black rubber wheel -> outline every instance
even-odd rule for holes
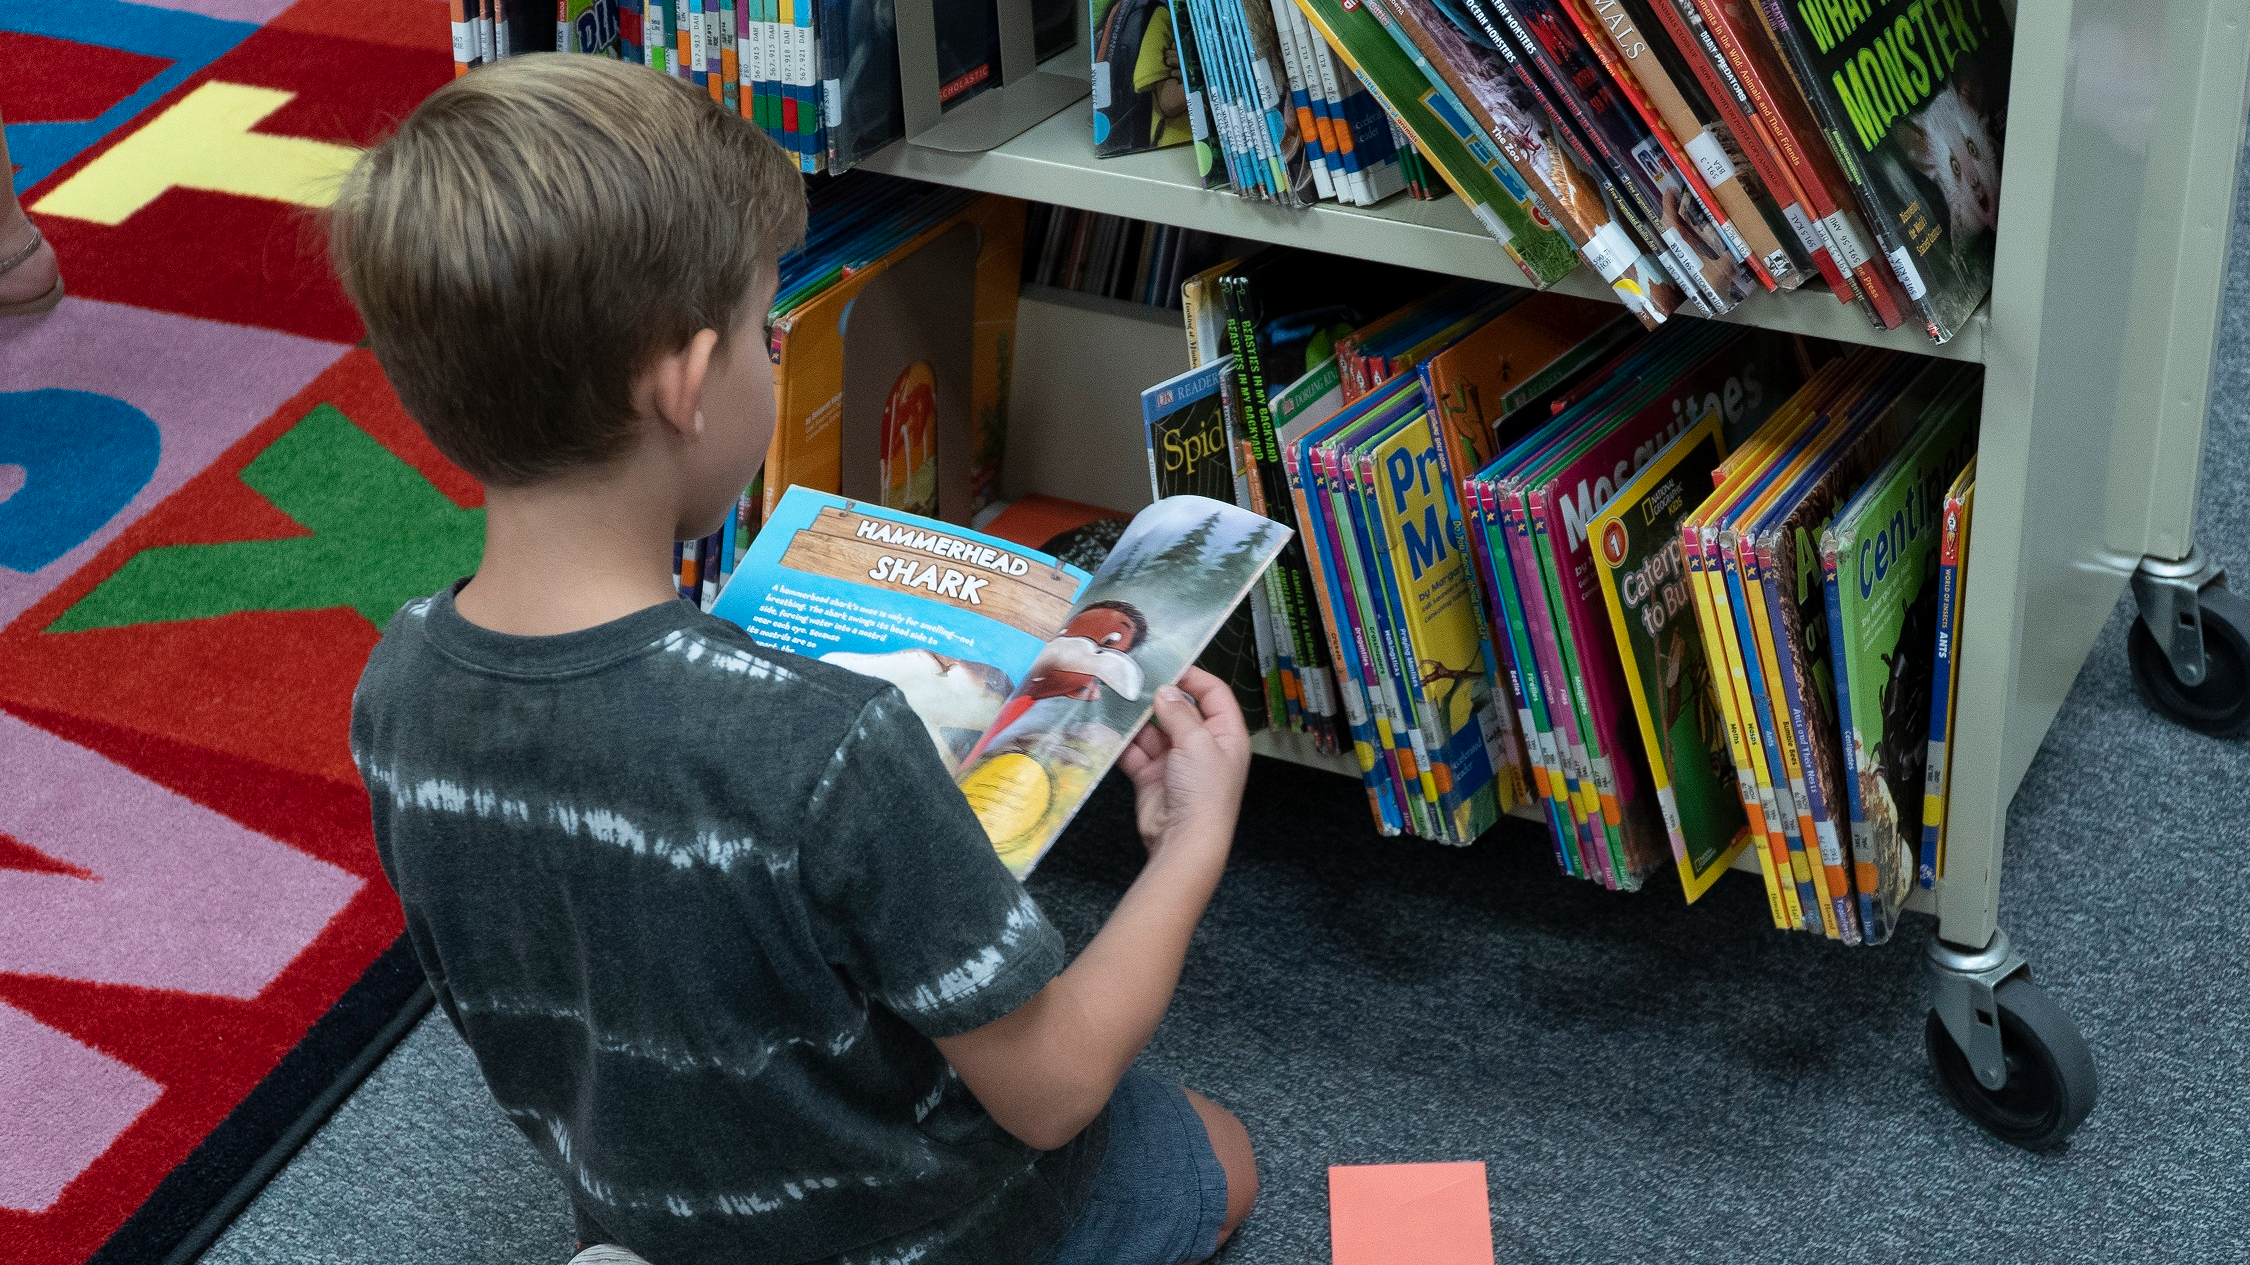
[[[1995,994],[2008,1080],[1999,1091],[1987,1090],[1978,1082],[1965,1055],[1933,1009],[1926,1019],[1926,1045],[1939,1081],[1958,1110],[2000,1139],[2032,1151],[2057,1147],[2079,1126],[2093,1107],[2097,1094],[2097,1079],[2092,1054],[2074,1023],[2050,998],[2027,979],[2019,976],[2002,984]]]
[[[2190,687],[2175,677],[2170,662],[2143,622],[2136,618],[2129,633],[2128,655],[2136,688],[2150,709],[2182,726],[2213,737],[2236,738],[2250,732],[2250,602],[2221,587],[2203,589],[2199,598],[2207,667],[2204,681]]]

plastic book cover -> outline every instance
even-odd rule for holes
[[[1745,262],[1767,289],[1795,290],[1806,277],[1758,206],[1752,189],[1758,178],[1732,153],[1728,137],[1692,103],[1702,94],[1682,87],[1655,48],[1666,36],[1642,27],[1624,0],[1567,0],[1568,10],[1615,81],[1665,149],[1686,184],[1702,202],[1732,253]]]
[[[1668,150],[1628,100],[1566,10],[1569,0],[1470,0],[1520,20],[1511,29],[1534,64],[1547,75],[1551,102],[1571,115],[1605,167],[1609,169],[1659,249],[1667,250],[1686,281],[1716,313],[1729,311],[1759,288],[1707,206],[1684,180]]]
[[[829,170],[841,172],[904,134],[904,117],[900,93],[894,0],[818,0],[817,27],[822,78],[821,95]]]
[[[769,497],[794,484],[901,508],[918,507],[948,521],[966,522],[997,495],[1022,252],[1023,203],[987,196],[854,271],[776,319],[778,421],[766,466]]]
[[[1182,53],[1175,38],[1173,17],[1166,0],[1089,0],[1089,29],[1093,34],[1092,65],[1092,124],[1095,155],[1106,157],[1186,144],[1194,139],[1189,94],[1182,73]]]
[[[1310,498],[1321,530],[1326,582],[1335,605],[1329,612],[1346,654],[1346,667],[1357,672],[1371,718],[1381,775],[1387,779],[1405,830],[1427,838],[1438,838],[1424,789],[1410,709],[1401,693],[1399,664],[1382,618],[1384,609],[1365,562],[1373,555],[1341,452],[1379,413],[1389,418],[1405,407],[1403,382],[1397,390],[1381,392],[1310,430],[1303,444]]]
[[[1732,142],[1730,154],[1747,163],[1762,185],[1760,207],[1778,236],[1824,280],[1839,303],[1861,302],[1856,284],[1832,252],[1811,211],[1798,177],[1774,142],[1754,100],[1727,63],[1692,0],[1627,0],[1648,27],[1659,29],[1669,38],[1655,48],[1685,92],[1689,83],[1700,89],[1698,108],[1713,120],[1722,143]]]
[[[1010,871],[1028,875],[1151,713],[1155,688],[1177,681],[1275,557],[1290,531],[1268,519],[1206,497],[1178,496],[1159,501],[1136,516],[1002,703],[997,717],[964,759],[958,781]]]
[[[1478,609],[1478,593],[1463,555],[1464,538],[1454,497],[1449,495],[1426,401],[1417,401],[1407,421],[1370,448],[1366,460],[1383,529],[1379,544],[1386,557],[1402,617],[1401,642],[1432,747],[1433,767],[1452,837],[1461,843],[1475,839],[1518,800],[1503,715],[1495,700],[1493,657]],[[1408,393],[1419,397],[1418,383]]]
[[[1821,543],[1852,823],[1854,874],[1864,938],[1870,945],[1888,940],[1916,874],[1937,630],[1937,576],[1945,491],[1975,453],[1979,394],[1972,389],[1950,394],[1934,406],[1910,440],[1839,513]]]
[[[1858,197],[1894,275],[1939,344],[1956,334],[1991,290],[2012,46],[2008,16],[1994,0],[1962,0],[1933,7],[1908,0],[1831,7],[1761,0],[1757,8]]]
[[[1186,0],[1166,0],[1190,131],[1199,182],[1204,189],[1220,188],[1230,184],[1229,170],[1222,153],[1197,37]]]
[[[1402,643],[1403,616],[1392,575],[1379,542],[1383,532],[1370,483],[1363,477],[1363,451],[1400,424],[1412,404],[1402,392],[1391,408],[1381,409],[1338,435],[1332,445],[1315,452],[1325,462],[1331,493],[1338,503],[1339,526],[1344,527],[1348,581],[1361,608],[1363,647],[1377,664],[1391,718],[1392,735],[1411,803],[1422,818],[1418,834],[1439,842],[1455,842],[1434,762],[1438,749],[1426,724],[1409,650]]]
[[[1285,205],[1304,206],[1318,200],[1317,183],[1296,112],[1290,100],[1291,82],[1278,31],[1266,0],[1214,0],[1227,22],[1234,23],[1244,56],[1251,101],[1271,143],[1274,183]]]
[[[1773,666],[1801,769],[1798,810],[1802,826],[1817,845],[1829,898],[1847,942],[1856,940],[1858,923],[1846,837],[1849,831],[1823,582],[1819,560],[1819,540],[1834,512],[1902,442],[1932,397],[1963,371],[1957,366],[1896,362],[1913,380],[1872,394],[1873,416],[1856,418],[1807,468],[1793,487],[1773,499],[1752,529],[1759,570],[1764,575],[1765,619],[1775,649]]]
[[[1306,448],[1312,436],[1335,420],[1336,409],[1305,407],[1289,412],[1277,435],[1292,501],[1306,544],[1314,590],[1333,663],[1353,750],[1379,831],[1386,836],[1401,833],[1405,828],[1390,767],[1381,754],[1384,747],[1368,702],[1368,680],[1364,664],[1352,649],[1337,561],[1338,538],[1328,518],[1326,496],[1317,486]],[[1332,383],[1322,394],[1341,403]],[[1277,405],[1277,422],[1285,415]]]
[[[1222,0],[1190,0],[1193,30],[1232,183],[1239,194],[1259,201],[1279,197],[1282,192],[1276,173],[1279,156],[1250,82],[1248,53],[1240,22],[1235,22]]]
[[[1483,538],[1478,554],[1494,616],[1493,634],[1504,641],[1511,670],[1508,684],[1515,701],[1534,774],[1534,785],[1544,798],[1559,860],[1566,875],[1591,878],[1596,873],[1582,835],[1577,790],[1566,764],[1566,758],[1530,636],[1525,606],[1515,579],[1508,522],[1500,508],[1496,483],[1481,473],[1465,482]]]
[[[1695,902],[1750,842],[1712,675],[1693,613],[1677,525],[1709,492],[1711,475],[1726,451],[1716,416],[1708,414],[1674,440],[1614,496],[1590,524],[1603,593],[1661,812],[1686,899]]]
[[[1063,627],[1089,576],[1046,555],[985,534],[797,486],[781,495],[712,611],[746,630],[762,645],[839,665],[896,684],[921,718],[949,769],[956,769],[1030,671],[1046,641]]]
[[[1295,0],[1300,10],[1378,99],[1385,112],[1412,138],[1415,148],[1438,169],[1495,240],[1504,244],[1535,286],[1546,287],[1565,277],[1578,265],[1576,243],[1509,186],[1522,187],[1522,179],[1466,118],[1440,116],[1442,96],[1394,39],[1374,6],[1337,0]]]
[[[1598,184],[1556,140],[1543,106],[1518,78],[1511,60],[1457,5],[1429,0],[1380,0],[1380,10],[1392,18],[1389,28],[1426,80],[1426,105],[1473,149],[1494,147],[1523,189],[1521,196],[1562,232],[1631,312],[1650,328],[1662,323],[1684,298],[1665,272],[1647,256],[1618,223]]]
[[[1873,258],[1876,240],[1861,214],[1848,180],[1756,13],[1754,0],[1694,0],[1695,10],[1749,97],[1754,101],[1768,137],[1792,169],[1823,236],[1843,267],[1851,273],[1872,321],[1886,330],[1905,323],[1907,298],[1890,269]]]
[[[1944,873],[1946,804],[1949,787],[1951,739],[1958,695],[1960,657],[1958,647],[1975,487],[1974,458],[1946,494],[1941,545],[1939,611],[1939,641],[1934,672],[1921,847],[1917,878],[1923,888],[1933,888]]]
[[[1224,359],[1182,374],[1143,391],[1142,405],[1153,496],[1157,501],[1172,495],[1195,495],[1236,503],[1235,463],[1228,438],[1223,395],[1231,376],[1231,361]],[[1262,667],[1251,602],[1245,600],[1221,626],[1197,663],[1233,688],[1252,731],[1265,728],[1269,720],[1266,676]]]

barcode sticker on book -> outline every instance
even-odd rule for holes
[[[1852,229],[1843,211],[1839,209],[1822,220],[1822,226],[1840,257],[1840,261],[1845,269],[1854,271],[1868,263],[1870,257]]]
[[[1596,268],[1605,281],[1615,281],[1629,269],[1640,253],[1615,220],[1604,222],[1581,248],[1582,253]]]
[[[1707,184],[1715,189],[1735,177],[1736,169],[1714,134],[1707,130],[1688,141],[1684,148],[1699,170]]]
[[[1785,219],[1808,254],[1826,250],[1826,241],[1799,203],[1791,202],[1780,207]]]
[[[1512,232],[1487,203],[1481,202],[1472,202],[1470,208],[1497,243],[1505,244],[1512,239]]]
[[[1092,66],[1092,109],[1103,110],[1110,108],[1112,100],[1111,94],[1110,65],[1105,61],[1095,61]]]
[[[1897,277],[1911,300],[1921,300],[1927,292],[1926,287],[1906,250],[1902,247],[1887,252],[1887,256]]]

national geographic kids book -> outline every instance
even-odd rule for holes
[[[1231,505],[1197,496],[1166,497],[1137,515],[1093,576],[1042,553],[964,528],[797,486],[783,495],[712,611],[768,645],[893,682],[916,710],[1008,868],[1020,877],[1031,871],[1152,711],[1155,689],[1178,680],[1277,554],[1289,530]]]

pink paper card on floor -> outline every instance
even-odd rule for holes
[[[1329,1168],[1333,1265],[1493,1265],[1494,1255],[1485,1164],[1478,1162],[1335,1166]]]

